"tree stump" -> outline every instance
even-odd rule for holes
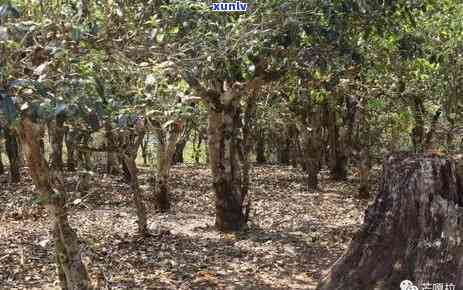
[[[364,225],[355,235],[347,251],[335,264],[329,273],[319,285],[317,290],[332,290],[336,289],[349,290],[377,289],[382,290],[400,289],[401,280],[410,280],[420,289],[425,285],[441,283],[449,285],[449,289],[463,289],[463,178],[454,159],[431,154],[412,154],[403,152],[390,154],[384,158],[383,175],[374,203],[367,209]]]

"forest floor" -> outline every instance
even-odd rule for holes
[[[214,230],[214,195],[211,189],[210,171],[206,167],[196,166],[174,166],[171,185],[173,200],[173,209],[167,214],[156,213],[149,201],[150,190],[148,169],[141,169],[140,182],[145,191],[149,212],[149,226],[152,236],[144,239],[136,235],[135,213],[131,206],[129,189],[119,177],[97,174],[92,177],[91,188],[86,196],[80,197],[74,192],[76,180],[75,174],[67,177],[71,191],[68,198],[71,225],[78,230],[79,238],[86,244],[83,255],[93,281],[99,284],[99,289],[314,289],[323,274],[344,252],[353,234],[362,223],[367,201],[355,199],[356,185],[352,180],[345,182],[335,182],[323,177],[320,190],[316,192],[306,192],[304,184],[303,173],[290,167],[267,165],[253,168],[251,189],[253,206],[248,230],[234,234],[223,234]],[[33,185],[26,172],[20,185],[7,184],[7,175],[0,176],[0,289],[58,289],[53,250],[46,213],[34,203]]]

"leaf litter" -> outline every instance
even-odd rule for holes
[[[336,182],[329,179],[326,172],[322,174],[320,191],[310,192],[305,190],[303,173],[291,167],[273,165],[259,166],[252,169],[250,191],[253,204],[249,229],[233,234],[219,233],[214,228],[214,195],[212,191],[210,171],[206,166],[181,165],[173,168],[170,186],[172,191],[173,207],[167,214],[157,213],[152,205],[152,190],[148,168],[141,168],[140,180],[149,214],[149,228],[152,235],[144,238],[136,235],[135,213],[131,206],[130,188],[119,177],[99,173],[91,177],[93,186],[87,193],[74,193],[76,179],[70,174],[66,178],[69,185],[68,202],[70,222],[83,244],[83,259],[86,264],[95,287],[99,289],[314,289],[323,275],[345,250],[352,236],[362,223],[367,201],[355,199],[356,187],[354,181]],[[26,173],[20,185],[7,184],[5,175],[0,177],[0,289],[59,289],[54,261],[53,240],[49,233],[48,219],[44,210],[34,202],[34,187]]]

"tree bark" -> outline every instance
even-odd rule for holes
[[[359,191],[359,198],[366,199],[370,197],[370,177],[371,161],[370,156],[368,150],[369,149],[365,147],[360,149],[359,158],[360,156],[359,167],[359,184],[360,182]]]
[[[245,213],[243,210],[243,204],[241,166],[239,159],[238,129],[236,120],[240,118],[239,103],[235,101],[227,105],[223,105],[222,108],[218,108],[212,104],[209,104],[208,117],[208,143],[209,157],[213,180],[213,185],[216,195],[216,219],[215,224],[218,229],[222,231],[236,231],[241,229],[245,224]]]
[[[66,131],[65,138],[66,147],[67,151],[67,169],[72,172],[76,170],[77,163],[76,158],[76,149],[78,141],[78,137],[79,135],[77,129],[73,128],[70,128],[70,129]]]
[[[348,172],[347,171],[348,157],[346,151],[346,132],[337,123],[337,115],[335,111],[330,111],[330,117],[328,121],[328,132],[330,143],[331,168],[330,169],[331,176],[334,180],[338,181],[342,181],[347,179]],[[334,109],[330,108],[330,110],[336,110]]]
[[[52,152],[51,155],[51,166],[61,171],[63,167],[63,160],[62,156],[64,136],[65,133],[64,122],[65,121],[64,116],[57,116],[56,119],[48,124],[48,129]]]
[[[331,159],[331,175],[334,180],[338,181],[342,181],[347,179],[348,172],[347,171],[348,158],[344,146],[345,148],[344,138],[343,134],[340,134],[340,128],[336,123],[332,124],[330,129]],[[333,122],[337,122],[334,118]]]
[[[433,149],[433,142],[434,136],[436,132],[439,119],[442,112],[442,110],[440,109],[438,110],[437,110],[433,117],[430,128],[426,134],[423,146],[423,150],[425,151]]]
[[[193,141],[193,159],[194,159],[196,164],[199,164],[200,160],[201,150],[201,145],[204,139],[201,132],[200,133],[200,129],[196,129],[198,130],[195,130]]]
[[[10,172],[10,180],[12,183],[16,183],[20,181],[19,155],[19,149],[18,140],[15,132],[6,126],[4,129],[5,135],[5,144],[7,155],[9,160]]]
[[[310,111],[302,122],[304,124],[300,130],[303,161],[303,167],[306,172],[306,178],[307,190],[314,190],[318,189],[318,174],[320,170],[320,164],[322,156],[322,146],[321,142],[322,136],[322,125],[320,112],[318,107],[316,107]]]
[[[130,175],[130,184],[132,192],[133,197],[133,201],[136,211],[137,217],[138,233],[141,235],[148,235],[146,208],[144,204],[138,181],[138,170],[135,161],[135,159],[132,154],[123,154],[124,162],[126,165]]]
[[[188,135],[185,135],[177,144],[175,148],[175,152],[173,158],[173,163],[180,163],[180,164],[184,163],[184,150],[186,146],[188,139]]]
[[[40,194],[42,201],[47,209],[52,221],[53,227],[52,231],[54,239],[56,255],[56,259],[60,280],[61,288],[69,290],[82,290],[91,289],[91,283],[86,269],[81,259],[81,251],[78,239],[76,233],[69,225],[65,203],[65,189],[60,172],[49,168],[41,150],[40,142],[41,138],[40,127],[38,124],[34,124],[28,117],[23,115],[20,122],[21,130],[21,140],[26,146],[28,166],[33,180]]]
[[[169,181],[170,171],[176,152],[184,126],[183,122],[179,121],[163,129],[160,123],[156,123],[155,129],[159,143],[157,161],[157,173],[155,198],[156,206],[161,212],[167,212],[170,208],[170,191],[168,183]]]
[[[422,153],[424,149],[423,147],[424,143],[425,133],[424,122],[424,118],[426,113],[423,101],[421,97],[414,95],[413,97],[414,107],[414,113],[415,125],[412,131],[412,140],[414,147],[415,153]]]
[[[127,165],[125,161],[124,162],[124,157],[119,157],[118,159],[120,164],[121,164],[123,178],[124,182],[129,183],[130,185],[131,178],[131,174]]]
[[[120,172],[118,165],[119,165],[117,158],[117,154],[113,152],[108,152],[106,153],[107,157],[106,172],[109,174],[119,174]],[[105,131],[105,136],[106,146],[110,148],[116,147],[115,146],[114,135],[112,131],[112,126],[110,122],[111,121],[106,121],[104,125]]]
[[[186,76],[185,80],[195,89],[208,106],[208,153],[213,181],[213,186],[216,196],[216,228],[222,231],[237,231],[246,226],[246,218],[248,210],[244,205],[246,196],[243,192],[243,179],[249,178],[243,176],[243,148],[239,136],[241,125],[241,108],[240,101],[243,94],[258,90],[262,85],[275,79],[280,73],[267,73],[263,68],[263,64],[258,64],[257,75],[261,75],[246,83],[235,82],[231,84],[227,81],[217,81],[213,82],[215,89],[207,89],[194,77]]]
[[[280,137],[281,141],[276,143],[275,145],[277,148],[277,157],[278,163],[284,165],[288,165],[290,161],[291,140],[290,136],[288,136],[284,131]]]
[[[88,171],[91,170],[92,166],[91,159],[91,152],[89,152],[77,150],[77,159],[80,164],[82,164],[84,169]],[[86,131],[82,131],[80,132],[79,133],[79,138],[78,143],[88,147],[88,145],[91,139],[90,132]]]
[[[148,164],[148,151],[149,137],[147,133],[141,145],[141,149],[143,161],[144,166],[147,166]]]
[[[290,156],[290,162],[292,167],[297,169],[303,159],[302,154],[299,137],[299,132],[297,126],[294,124],[289,124],[288,127],[288,131],[289,137],[291,141]],[[301,167],[305,168],[305,164]]]
[[[306,184],[308,190],[314,190],[318,189],[318,182],[319,164],[321,157],[317,140],[314,140],[318,137],[312,137],[308,134],[304,134],[303,140],[305,169],[306,173]]]
[[[242,137],[242,144],[237,144],[241,147],[239,153],[240,161],[242,165],[242,181],[241,192],[242,206],[244,209],[244,223],[246,224],[249,218],[251,207],[251,198],[249,197],[250,177],[251,165],[250,160],[250,153],[252,149],[254,141],[252,137],[252,133],[254,130],[256,122],[257,96],[252,95],[248,96],[245,109],[243,122]],[[238,124],[241,122],[239,115],[235,119],[235,123]],[[247,203],[245,206],[244,203],[247,199]]]
[[[256,153],[256,160],[257,164],[262,164],[266,163],[266,155],[265,157],[266,146],[264,133],[262,131],[258,134],[255,147]]]
[[[328,116],[326,124],[328,131],[330,141],[331,157],[330,163],[331,163],[330,169],[332,178],[339,181],[347,179],[348,173],[349,153],[352,149],[352,139],[357,113],[357,101],[355,97],[338,95],[339,97],[335,103],[327,104]],[[346,109],[342,114],[338,112],[337,107],[343,107],[344,102]],[[338,123],[339,118],[343,120],[342,124]]]
[[[2,154],[0,150],[0,175],[3,175],[4,173],[4,167],[3,163]]]
[[[399,289],[401,281],[410,280],[419,286],[425,283],[444,283],[456,285],[455,289],[461,289],[463,285],[463,213],[461,209],[463,205],[463,176],[458,172],[455,160],[430,154],[426,155],[420,154],[397,153],[387,155],[384,160],[382,180],[374,202],[367,210],[364,224],[359,232],[355,234],[349,248],[343,256],[332,268],[330,272],[318,286],[317,290],[344,290],[375,289],[382,290]]]
[[[134,130],[129,130],[126,132],[122,132],[120,137],[121,142],[119,147],[123,148],[120,154],[121,159],[127,171],[129,179],[129,183],[132,191],[134,205],[136,210],[137,218],[138,231],[140,235],[148,235],[147,220],[146,209],[138,182],[138,169],[136,163],[137,154],[145,135],[144,129],[138,128]]]

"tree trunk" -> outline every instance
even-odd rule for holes
[[[127,165],[123,157],[119,157],[118,159],[120,164],[121,164],[123,179],[126,183],[130,184],[131,180],[131,174]]]
[[[83,24],[86,18],[88,17],[89,13],[89,1],[87,0],[80,0],[79,15],[79,23],[82,24]]]
[[[427,283],[444,283],[455,286],[447,289],[462,289],[463,285],[463,213],[461,209],[463,205],[463,177],[458,173],[455,161],[448,158],[434,155],[417,155],[406,153],[395,153],[385,157],[383,168],[383,175],[379,189],[374,202],[367,211],[364,224],[359,232],[355,234],[349,248],[344,255],[333,267],[328,275],[318,286],[318,290],[347,290],[370,289],[387,290],[400,288],[401,281],[408,280],[421,287]]]
[[[157,123],[155,130],[159,141],[157,161],[157,167],[158,175],[156,179],[156,199],[155,197],[156,207],[162,212],[167,212],[170,208],[170,192],[168,182],[169,182],[170,170],[175,156],[182,132],[184,124],[180,121],[170,125],[170,126],[165,129],[162,128],[161,124]]]
[[[437,110],[433,117],[430,128],[426,134],[425,137],[423,148],[424,151],[431,150],[434,148],[433,140],[436,132],[439,119],[442,112],[442,110],[440,109],[438,110]]]
[[[252,132],[255,128],[256,122],[257,96],[253,95],[248,97],[244,114],[243,127],[242,131],[243,135],[241,147],[241,154],[239,154],[241,165],[242,163],[242,183],[241,190],[242,207],[244,207],[244,223],[248,222],[249,215],[251,208],[251,198],[249,197],[250,179],[251,164],[249,158],[250,160],[250,153],[252,149],[253,145]],[[235,120],[235,124],[240,124],[239,114]],[[244,205],[245,200],[247,200],[247,204]]]
[[[63,160],[62,156],[64,136],[65,132],[64,123],[64,116],[57,116],[56,119],[48,124],[49,137],[52,151],[51,156],[51,166],[58,170],[62,170],[63,166]]]
[[[26,116],[22,116],[20,124],[21,126],[21,137],[22,141],[26,146],[28,166],[33,180],[40,194],[42,202],[44,203],[52,220],[53,226],[52,231],[55,243],[56,259],[60,280],[61,288],[68,290],[82,290],[91,289],[91,285],[89,277],[81,258],[81,251],[78,239],[76,234],[69,224],[65,204],[65,189],[60,172],[49,168],[41,150],[40,142],[41,136],[39,125],[35,124]]]
[[[90,152],[77,150],[77,156],[78,162],[83,165],[83,168],[88,171],[91,170],[92,166]],[[88,147],[91,137],[89,132],[85,131],[81,131],[79,135],[79,143],[86,147]]]
[[[119,165],[117,158],[117,154],[111,151],[106,153],[107,157],[106,172],[109,174],[119,174],[120,172],[118,165]],[[112,127],[110,122],[108,121],[104,123],[105,132],[105,136],[106,146],[110,148],[116,147],[115,146],[114,135],[112,131]]]
[[[182,134],[177,137],[175,150],[172,163],[173,162],[175,164],[180,163],[184,163],[184,152],[187,142],[188,142],[191,129],[187,129],[182,132],[179,133]],[[182,122],[182,129],[183,127],[184,126]]]
[[[342,128],[337,124],[338,120],[338,115],[336,111],[336,104],[331,104],[326,104],[327,115],[325,125],[327,127],[329,144],[328,157],[328,163],[330,167],[330,174],[333,179],[337,181],[347,180],[347,156],[345,152],[344,136],[341,132]]]
[[[307,118],[309,119],[304,122],[307,122],[300,131],[301,139],[304,170],[306,171],[306,179],[307,189],[309,191],[318,189],[318,174],[320,170],[320,164],[322,156],[322,147],[321,140],[322,136],[321,131],[322,130],[321,125],[320,114],[317,109],[311,112]]]
[[[19,139],[19,136],[17,137],[18,141],[18,164],[19,168],[25,167],[26,165],[26,163],[24,157],[24,151],[23,146]]]
[[[148,165],[148,150],[149,138],[148,134],[147,134],[141,145],[142,155],[144,167]]]
[[[145,134],[144,129],[137,128],[136,130],[130,130],[121,133],[119,147],[124,148],[120,153],[120,157],[123,165],[128,175],[129,182],[132,192],[134,205],[136,210],[138,230],[139,234],[144,235],[148,235],[147,221],[146,208],[143,200],[143,196],[140,189],[138,181],[138,169],[136,164],[136,160],[139,148],[141,147]]]
[[[0,175],[3,175],[4,173],[4,167],[2,158],[2,154],[0,150]]]
[[[67,150],[67,169],[70,171],[75,171],[76,169],[77,164],[76,159],[76,148],[78,141],[78,134],[79,136],[77,129],[71,128],[70,129],[66,131],[65,137],[65,141]]]
[[[185,145],[186,147],[186,140],[179,142],[176,147],[175,153],[173,159],[174,163],[184,163],[184,156],[183,156]]]
[[[360,151],[359,158],[360,156],[359,167],[359,184],[360,182],[359,191],[359,198],[366,199],[370,197],[370,176],[371,162],[368,150],[369,149],[364,147]]]
[[[137,218],[138,232],[140,235],[144,235],[148,234],[146,209],[140,189],[138,181],[138,170],[135,162],[136,154],[134,159],[133,154],[123,154],[124,163],[126,166],[130,176],[130,184],[132,192],[134,205],[136,210]]]
[[[337,102],[327,104],[328,116],[327,121],[325,125],[328,129],[329,142],[331,151],[330,169],[332,178],[339,181],[347,179],[348,173],[347,167],[349,162],[349,156],[348,152],[350,152],[352,148],[352,140],[357,112],[357,101],[355,97],[349,96],[338,95]],[[338,107],[344,107],[344,102],[346,108],[341,119],[337,108]],[[344,122],[340,125],[338,121],[340,119]]]
[[[301,148],[299,138],[299,132],[297,126],[294,124],[292,124],[288,126],[289,137],[291,141],[290,155],[290,159],[291,165],[294,168],[298,168],[299,164],[300,164],[302,159]],[[305,168],[305,165],[302,167]]]
[[[290,161],[291,140],[290,136],[288,136],[285,132],[281,137],[281,141],[276,144],[277,148],[277,157],[278,163],[284,165],[288,165]]]
[[[9,160],[10,172],[10,180],[12,183],[16,183],[20,181],[19,155],[18,144],[18,142],[16,134],[9,128],[5,127],[4,129],[5,135],[5,140],[6,138],[5,144],[7,155]]]
[[[194,159],[196,164],[198,164],[200,161],[201,150],[201,146],[203,139],[200,129],[196,129],[198,130],[195,130],[193,142],[193,159]]]
[[[243,210],[243,204],[241,166],[239,162],[239,152],[238,129],[236,119],[240,119],[239,103],[235,101],[221,108],[216,108],[213,104],[209,104],[208,115],[208,147],[210,164],[213,178],[213,186],[216,196],[216,219],[215,224],[218,229],[222,231],[236,231],[241,229],[245,224],[245,214]]]
[[[304,159],[305,163],[306,179],[307,190],[317,190],[318,188],[318,182],[319,164],[320,158],[319,153],[318,155],[316,151],[312,153],[306,153]],[[309,147],[314,147],[311,145],[309,145]]]
[[[345,144],[342,136],[340,136],[340,129],[338,125],[333,125],[332,132],[331,141],[332,159],[331,174],[332,178],[337,181],[342,181],[347,179],[348,172],[347,171],[348,158],[344,148]]]
[[[266,163],[266,158],[265,154],[266,148],[265,137],[262,131],[259,133],[257,138],[255,147],[256,153],[256,160],[257,164],[262,164]]]
[[[414,106],[414,113],[415,125],[412,131],[412,140],[414,147],[415,153],[422,153],[424,149],[423,147],[424,143],[425,134],[424,121],[425,114],[426,114],[422,98],[418,96],[413,96]]]

